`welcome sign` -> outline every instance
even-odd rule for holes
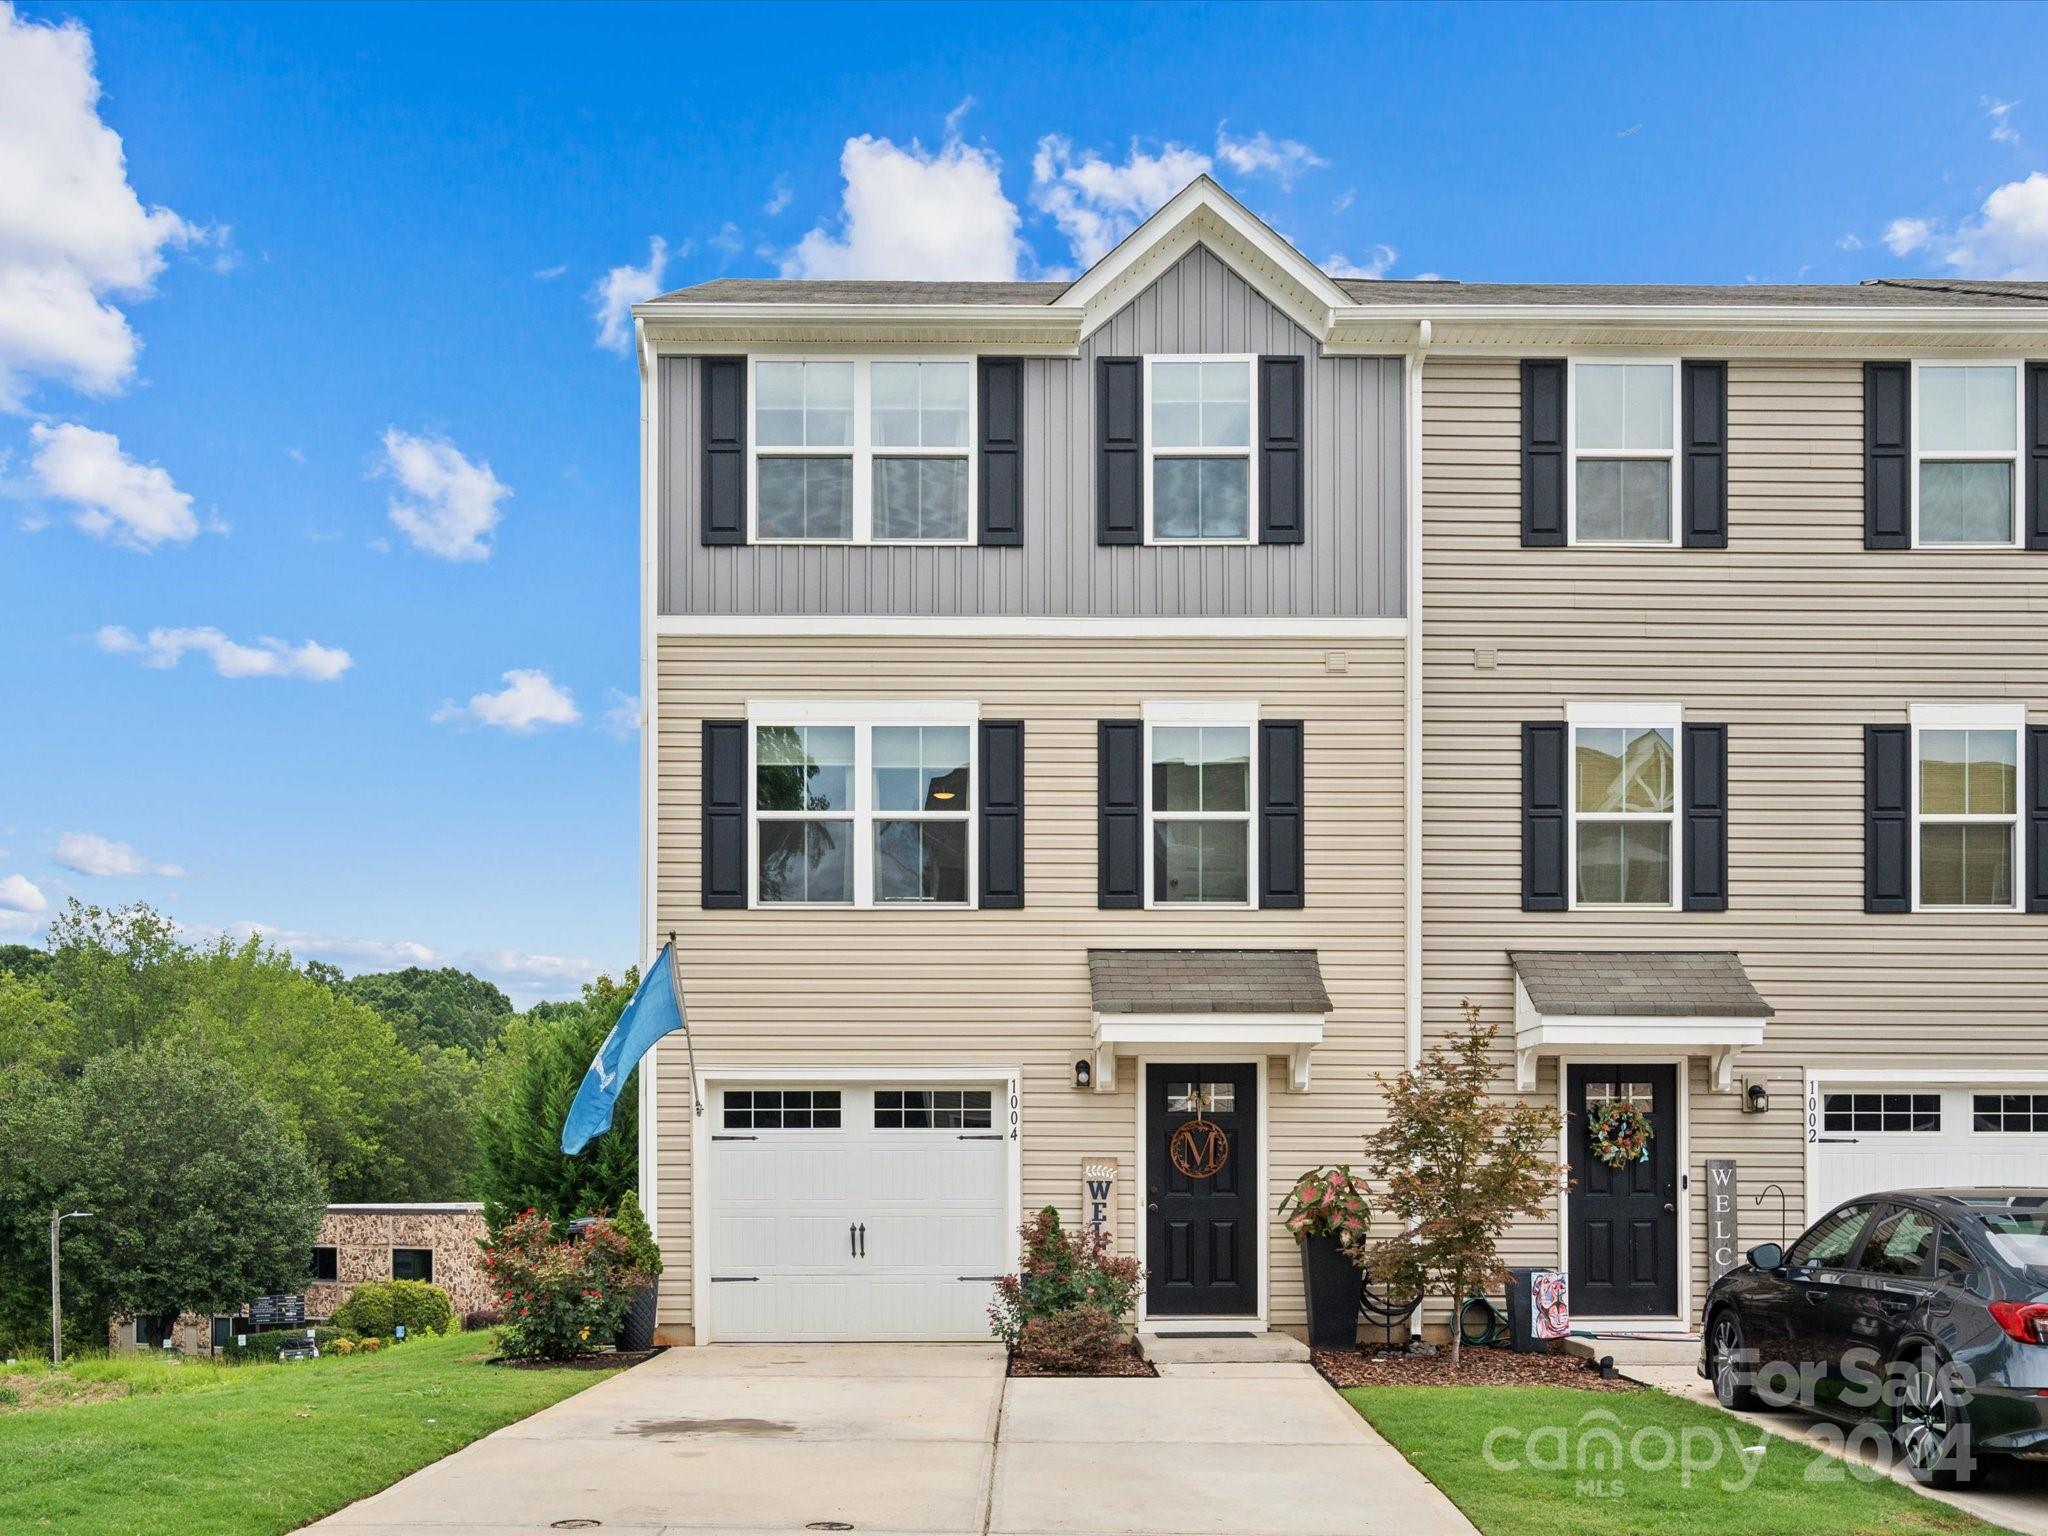
[[[1113,1160],[1084,1162],[1082,1166],[1082,1208],[1084,1221],[1095,1232],[1108,1232],[1113,1239],[1117,1229],[1116,1194],[1118,1166]]]

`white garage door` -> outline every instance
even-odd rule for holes
[[[1823,1083],[1808,1108],[1809,1132],[1816,1142],[1816,1185],[1808,1214],[1814,1219],[1842,1201],[1885,1189],[1985,1186],[2048,1186],[2048,1086],[2014,1087],[1996,1084],[1887,1086]]]
[[[1008,1211],[1009,1123],[1006,1087],[996,1084],[732,1085],[714,1093],[708,1167],[710,1336],[722,1341],[986,1340],[993,1279],[1016,1266]]]

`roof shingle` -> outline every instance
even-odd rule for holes
[[[1314,950],[1090,950],[1088,954],[1094,1011],[1099,1014],[1324,1014],[1332,1007]]]
[[[1544,1014],[1577,1016],[1770,1017],[1775,1011],[1752,984],[1737,955],[1731,951],[1624,952],[1530,951],[1510,951],[1509,959],[1537,1011]]]

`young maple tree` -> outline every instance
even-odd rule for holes
[[[1497,1029],[1480,1023],[1479,1007],[1467,999],[1465,1033],[1433,1046],[1419,1064],[1391,1079],[1378,1077],[1388,1103],[1388,1120],[1367,1142],[1368,1165],[1382,1192],[1380,1213],[1400,1221],[1401,1230],[1360,1255],[1389,1294],[1449,1294],[1453,1304],[1452,1367],[1459,1367],[1462,1330],[1457,1312],[1474,1287],[1491,1287],[1505,1278],[1497,1243],[1515,1215],[1539,1215],[1566,1172],[1550,1155],[1562,1124],[1557,1109],[1520,1100],[1494,1100],[1487,1091],[1495,1070],[1490,1053]]]

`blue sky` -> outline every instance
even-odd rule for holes
[[[632,960],[636,936],[637,377],[605,332],[631,298],[724,274],[1043,276],[1075,271],[1196,170],[1209,169],[1312,256],[1337,270],[1549,281],[1844,281],[1889,274],[2048,275],[2048,90],[2048,10],[2038,7],[1179,9],[253,7],[0,4],[0,935],[33,938],[63,898],[153,901],[199,931],[264,926],[298,951],[360,969],[412,962],[469,964],[530,1001]]]

